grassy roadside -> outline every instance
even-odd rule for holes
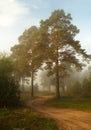
[[[45,118],[39,114],[31,111],[30,109],[24,108],[19,108],[14,110],[10,110],[6,108],[2,108],[4,109],[0,109],[0,130],[58,130],[58,128],[56,126],[55,122],[51,119]]]
[[[87,111],[91,112],[91,99],[87,98],[81,98],[67,97],[60,97],[60,99],[54,98],[52,98],[46,101],[45,104],[45,105],[59,108],[70,108],[74,109]]]
[[[28,108],[24,106],[19,106],[21,107],[9,109],[7,108],[0,108],[0,130],[58,130],[57,125],[56,126],[55,121],[49,118],[46,118],[44,117],[40,114],[30,109],[32,108]],[[21,100],[23,103],[27,101],[35,99],[36,98],[31,98],[30,94],[28,93],[23,93],[21,96]]]

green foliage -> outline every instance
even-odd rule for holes
[[[66,97],[61,97],[58,99],[59,98],[54,98],[48,100],[48,102],[47,100],[45,104],[52,107],[65,108],[78,109],[79,110],[90,111],[91,113],[91,98],[86,98],[78,97],[64,96]]]
[[[78,97],[82,95],[81,92],[82,94],[81,83],[77,81],[76,82],[75,81],[73,85],[68,87],[66,94],[67,95],[71,96]]]
[[[5,106],[14,106],[18,105],[19,101],[19,92],[17,88],[17,85],[16,85],[14,80],[10,81],[12,80],[8,80],[3,78],[4,79],[0,79],[0,107]]]
[[[39,33],[38,31],[39,31],[37,27],[35,26],[30,27],[29,29],[25,30],[21,36],[19,36],[19,44],[18,44],[11,48],[12,53],[12,57],[14,61],[17,66],[17,71],[18,75],[20,74],[22,76],[29,76],[29,74],[31,71],[36,72],[39,68],[41,64],[39,56],[39,50],[37,50],[37,45]]]
[[[81,84],[79,81],[74,82],[73,85],[69,86],[66,92],[66,95],[76,97],[81,97],[85,98],[83,97],[87,98],[91,98],[91,78],[87,79],[84,79]]]
[[[16,79],[19,81],[21,77],[31,76],[31,93],[32,97],[34,95],[34,91],[33,88],[34,90],[33,84],[34,86],[35,72],[37,72],[40,67],[42,64],[42,58],[41,60],[42,55],[40,55],[39,50],[42,49],[37,47],[39,34],[39,29],[35,26],[33,26],[29,28],[30,29],[25,30],[23,34],[19,37],[19,44],[18,44],[11,48],[12,54],[13,55],[11,55],[15,65],[16,65],[16,72],[15,70]]]
[[[11,61],[10,57],[4,56],[5,57],[1,57],[0,62],[0,107],[7,106],[14,106],[18,104],[19,102],[19,92],[17,86],[18,88],[18,86],[14,80],[13,71],[14,70],[12,61]]]
[[[84,50],[82,49],[81,48],[79,41],[74,40],[74,38],[79,31],[76,26],[71,23],[71,21],[72,19],[70,14],[67,14],[63,11],[65,10],[55,10],[47,20],[43,21],[42,20],[40,26],[41,28],[40,33],[42,38],[46,36],[42,34],[46,34],[48,40],[44,40],[42,44],[43,46],[45,43],[48,48],[45,48],[45,56],[46,60],[50,59],[52,61],[56,64],[57,60],[58,60],[60,64],[56,65],[55,64],[54,71],[56,66],[58,68],[60,69],[61,63],[69,63],[73,64],[78,67],[80,68],[82,64],[78,58],[77,59],[76,54],[80,54],[84,57],[86,58],[87,56]],[[58,51],[60,52],[57,52]],[[52,68],[53,70],[53,67]]]
[[[22,109],[13,110],[11,111],[5,108],[4,109],[0,109],[0,130],[11,130],[15,128],[20,130],[24,130],[22,129],[27,130],[58,130],[58,129],[55,123],[52,119],[42,117],[40,114],[36,113],[31,111],[31,109],[21,108]]]
[[[85,97],[91,98],[91,79],[84,79],[83,83],[82,84],[82,96]]]
[[[11,48],[12,53],[11,56],[13,62],[15,66],[15,70],[14,73],[16,77],[16,80],[19,81],[21,77],[24,77],[30,75],[29,68],[28,58],[27,47],[25,44],[17,44],[19,45],[15,45],[15,46]]]

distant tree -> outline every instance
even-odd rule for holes
[[[80,97],[82,96],[82,86],[80,82],[78,81],[73,82],[73,85],[69,86],[69,87],[67,91],[67,95],[69,96]]]
[[[10,57],[5,56],[1,56],[0,59],[0,107],[7,106],[14,106],[18,105],[19,101],[19,95],[18,84],[15,82],[13,73],[14,67]]]
[[[82,84],[82,96],[85,97],[91,98],[91,66],[89,69],[89,75],[88,78],[89,76],[88,80],[86,77],[83,81]]]
[[[42,86],[43,90],[45,90],[51,92],[52,88],[51,90],[51,86],[55,86],[55,79],[53,75],[51,76],[48,75],[48,70],[43,70],[45,71],[41,71],[40,78],[40,85]]]
[[[86,72],[84,73],[78,73],[75,71],[73,71],[73,75],[70,76],[72,77],[68,79],[70,83],[68,83],[68,88],[66,94],[72,96],[78,96],[82,97],[91,98],[91,68],[90,67],[84,71]],[[81,74],[85,74],[86,75],[81,75]]]
[[[63,10],[55,10],[50,17],[46,20],[42,20],[40,25],[41,39],[40,45],[46,48],[44,52],[44,48],[42,52],[43,52],[44,60],[48,62],[46,62],[48,69],[52,70],[51,71],[51,74],[55,74],[56,78],[56,95],[59,99],[60,95],[59,86],[60,88],[59,80],[61,76],[60,75],[65,68],[65,65],[63,69],[62,70],[62,65],[63,63],[67,64],[74,65],[79,68],[83,67],[82,66],[82,64],[77,56],[77,55],[81,55],[85,60],[88,57],[86,53],[85,54],[85,50],[81,49],[81,45],[80,45],[79,41],[75,40],[75,37],[78,32],[79,34],[79,31],[76,26],[74,26],[71,22],[72,19],[70,14],[66,14]]]
[[[16,80],[19,82],[21,78],[25,78],[24,77],[29,75],[29,66],[28,59],[28,55],[27,51],[28,49],[26,45],[27,44],[18,44],[14,45],[11,49],[11,53],[12,51],[11,56],[11,57],[16,69],[15,68],[15,72]]]

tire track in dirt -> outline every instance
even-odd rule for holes
[[[62,107],[62,109],[51,107],[45,106],[44,103],[48,98],[51,98],[48,96],[45,96],[38,98],[34,100],[31,103],[31,101],[27,103],[27,106],[32,108],[32,109],[37,111],[41,113],[45,116],[53,118],[57,123],[59,127],[60,130],[91,130],[91,113],[89,112],[80,111],[71,109],[63,109]]]

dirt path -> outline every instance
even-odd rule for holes
[[[53,118],[55,120],[56,120],[57,123],[60,129],[61,130],[91,130],[91,113],[87,112],[80,111],[69,109],[61,109],[57,108],[49,107],[43,105],[44,101],[48,99],[50,97],[47,97],[43,96],[45,97],[41,97],[37,99],[35,99],[35,100],[31,102],[31,101],[27,103],[27,105],[32,107],[32,109],[34,109],[39,112],[45,115],[46,116]]]

